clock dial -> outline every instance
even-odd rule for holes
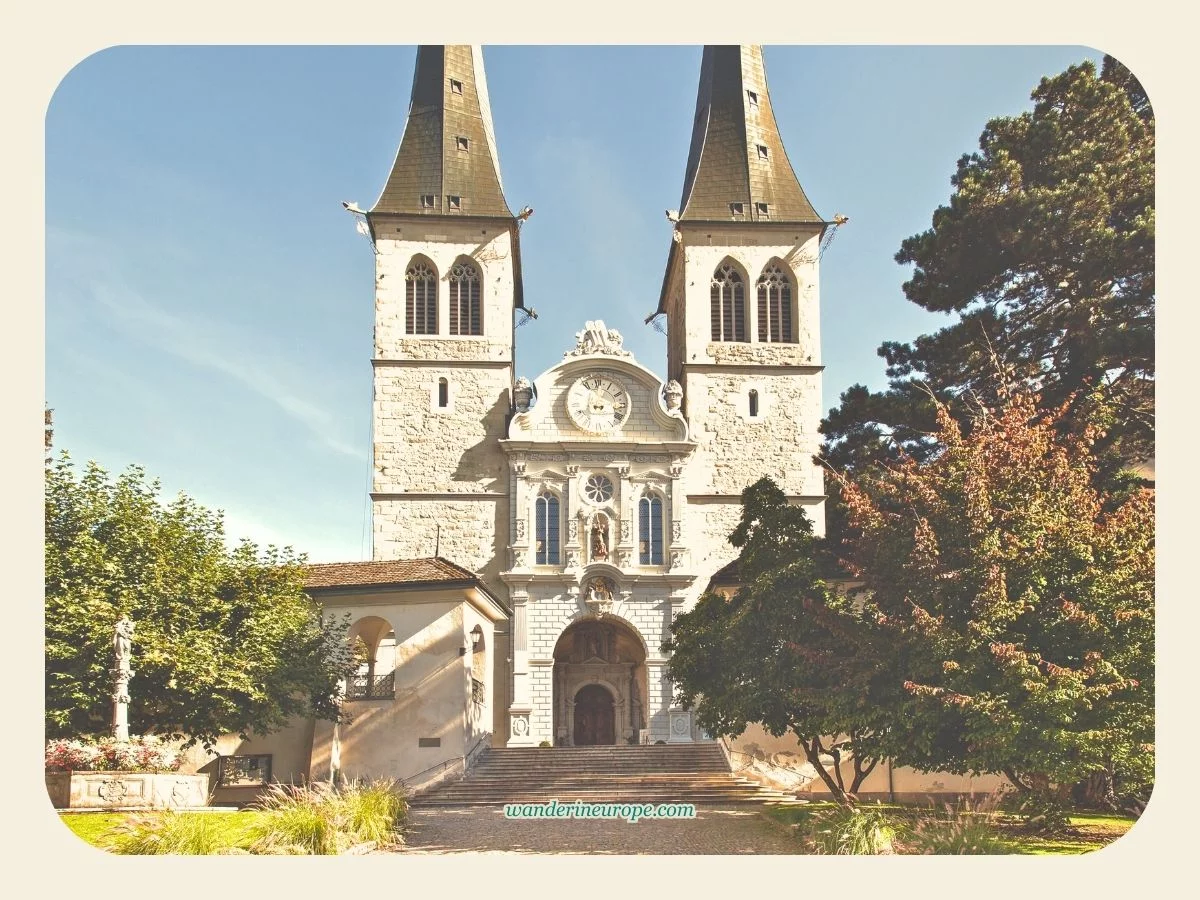
[[[619,380],[609,376],[590,373],[579,379],[568,389],[566,401],[568,414],[576,425],[583,430],[595,434],[605,433],[614,430],[624,423],[628,416],[630,408],[629,395]]]

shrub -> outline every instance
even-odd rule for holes
[[[537,745],[541,748],[549,748],[553,745],[548,741],[544,740]]]
[[[1014,791],[1006,793],[1001,800],[1001,808],[1021,818],[1025,829],[1035,834],[1052,834],[1060,832],[1070,825],[1070,808],[1060,800],[1047,794],[1038,792],[1019,792]]]
[[[399,829],[405,818],[408,804],[393,781],[381,780],[369,783],[352,783],[342,787],[321,783],[304,786],[272,784],[257,803],[263,813],[252,829],[250,850],[255,853],[298,855],[337,855],[357,844],[370,843],[389,845],[400,842]]]
[[[920,817],[915,826],[906,836],[906,842],[916,854],[1000,854],[1009,852],[1008,846],[998,831],[995,811],[998,798],[994,795],[974,806],[967,800],[961,801],[957,808],[947,803],[941,813],[934,811]]]
[[[230,830],[227,823],[220,822],[211,815],[202,813],[182,813],[169,810],[158,814],[135,816],[116,829],[112,849],[115,853],[129,855],[161,855],[165,854],[210,855],[234,852],[245,837],[240,830]]]
[[[148,735],[121,742],[109,737],[96,740],[73,740],[61,739],[48,741],[45,748],[45,771],[104,771],[165,772],[179,770],[181,759],[177,751],[153,735]]]
[[[894,853],[893,840],[896,834],[895,824],[884,810],[877,805],[873,807],[841,806],[815,816],[810,827],[808,836],[816,854],[843,855],[877,855]]]

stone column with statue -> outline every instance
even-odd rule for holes
[[[115,626],[113,643],[115,664],[112,670],[114,681],[112,728],[112,735],[115,740],[128,742],[130,736],[128,723],[129,683],[133,675],[131,665],[134,624],[128,617],[122,616]]]

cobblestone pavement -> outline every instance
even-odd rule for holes
[[[430,807],[411,810],[405,853],[442,854],[471,852],[577,854],[795,854],[800,847],[796,838],[762,817],[755,808],[698,808],[696,819],[646,820],[628,823],[622,819],[558,819],[526,820],[506,819],[500,807]]]

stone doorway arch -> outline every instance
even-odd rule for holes
[[[647,695],[645,644],[632,625],[612,615],[582,618],[567,627],[559,638],[554,651],[553,686],[553,712],[555,744],[561,746],[634,743],[645,728],[645,699]]]

